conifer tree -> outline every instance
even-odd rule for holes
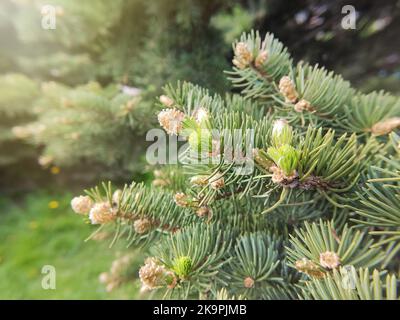
[[[118,190],[109,183],[86,191],[87,195],[73,198],[72,209],[92,223],[115,231],[113,242],[126,240],[128,247],[141,247],[149,255],[138,272],[145,291],[159,289],[166,297],[197,298],[296,299],[398,299],[399,241],[399,173],[399,138],[395,131],[400,127],[400,99],[384,92],[360,93],[340,76],[319,66],[300,62],[295,65],[285,46],[270,33],[262,37],[256,32],[249,32],[233,43],[233,68],[226,73],[238,93],[219,95],[193,84],[184,82],[166,86],[164,94],[160,97],[158,121],[169,135],[176,135],[187,141],[187,148],[179,155],[180,165],[161,166],[156,172],[152,186],[134,182]],[[245,134],[250,131],[252,140]]]
[[[15,163],[21,160],[35,156],[35,150],[21,140],[28,136],[29,132],[23,127],[34,119],[34,112],[27,106],[38,97],[40,92],[38,83],[21,74],[9,73],[0,76],[0,146],[1,150],[0,157],[0,166],[7,166]],[[24,91],[19,91],[22,86]]]
[[[78,166],[105,174],[98,178],[121,176],[127,176],[142,169],[139,156],[144,144],[136,141],[144,141],[144,131],[155,124],[153,100],[158,95],[164,82],[183,78],[205,84],[211,84],[215,90],[223,90],[227,82],[221,72],[214,72],[218,68],[223,70],[226,60],[220,52],[226,48],[219,44],[220,32],[209,24],[210,19],[224,6],[224,1],[204,1],[192,0],[187,2],[158,0],[149,2],[139,0],[129,1],[102,1],[89,2],[58,0],[49,5],[40,0],[28,1],[14,1],[6,0],[0,4],[0,10],[5,13],[0,26],[0,34],[9,34],[1,59],[8,62],[0,65],[0,72],[17,71],[27,81],[14,82],[14,92],[31,93],[29,81],[36,83],[38,93],[30,99],[25,99],[21,107],[31,115],[23,124],[15,118],[7,118],[7,131],[1,132],[5,139],[18,138],[18,143],[14,143],[15,154],[25,152],[16,148],[31,144],[39,151],[38,162],[45,168],[54,165],[65,168]],[[46,29],[40,22],[48,15],[54,13],[55,28]],[[14,101],[6,101],[10,104],[19,104],[17,96]],[[10,129],[14,127],[14,136]]]

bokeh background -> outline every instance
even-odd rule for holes
[[[1,0],[0,5],[0,240],[0,299],[123,299],[146,298],[138,290],[136,262],[143,258],[127,252],[123,244],[117,244],[117,248],[110,249],[106,240],[111,235],[106,232],[99,233],[90,241],[84,241],[93,230],[72,213],[69,206],[70,198],[89,186],[108,179],[120,184],[133,180],[149,182],[155,170],[147,165],[144,156],[146,131],[156,125],[156,100],[165,84],[182,80],[194,82],[217,92],[230,91],[231,87],[223,74],[231,65],[232,53],[231,44],[242,32],[257,28],[261,33],[272,32],[287,46],[295,59],[321,64],[338,73],[364,92],[383,89],[398,94],[400,90],[400,0],[377,1],[369,0],[346,1],[218,0],[48,0]],[[57,272],[57,289],[45,290],[41,287],[43,265],[53,265]],[[353,5],[357,14],[356,29],[344,30],[341,25],[344,5]],[[113,285],[102,284],[99,279],[102,272],[116,273]],[[131,264],[129,270],[123,267],[125,262]]]

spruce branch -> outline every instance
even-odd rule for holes
[[[322,279],[313,279],[306,281],[301,295],[303,299],[328,300],[398,300],[397,285],[397,280],[395,275],[387,275],[384,279],[378,270],[374,269],[372,273],[366,268],[354,268],[353,266],[350,270],[343,268],[339,270],[334,270],[332,274],[328,275]]]
[[[384,252],[379,248],[372,248],[373,240],[362,232],[346,225],[340,231],[336,229],[332,222],[325,222],[320,219],[319,223],[304,223],[304,228],[295,230],[294,234],[290,236],[290,240],[291,246],[287,247],[288,259],[290,265],[299,271],[315,278],[321,278],[340,266],[351,265],[355,267],[370,267],[378,265],[384,258]]]

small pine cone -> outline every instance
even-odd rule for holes
[[[139,234],[143,234],[147,232],[151,229],[152,225],[151,221],[150,220],[146,218],[142,218],[135,221],[134,222],[134,228],[135,232]]]
[[[217,190],[223,188],[225,185],[224,178],[221,173],[217,173],[212,177],[210,179],[210,184],[211,188]]]
[[[287,76],[283,76],[285,77],[282,77],[279,83],[279,89],[283,96],[285,97],[285,101],[288,103],[294,103],[296,102],[298,98],[298,94],[296,90],[293,81]]]
[[[320,263],[322,267],[329,269],[333,269],[337,268],[340,264],[340,260],[338,256],[335,252],[327,251],[325,252],[320,254]]]
[[[248,66],[242,63],[242,62],[235,58],[232,61],[232,62],[237,68],[242,69],[244,69]]]
[[[74,212],[78,214],[88,214],[91,209],[93,205],[93,203],[90,197],[88,196],[81,196],[77,197],[74,197],[71,201],[71,206]]]
[[[234,65],[240,69],[243,69],[249,66],[253,60],[253,55],[249,49],[248,48],[246,43],[242,42],[238,42],[236,45],[235,50],[235,56],[233,60],[232,61]]]
[[[102,203],[98,203],[94,204],[94,205],[90,211],[89,215],[89,219],[90,219],[92,224],[105,224],[115,220],[116,216],[116,213],[111,206],[109,202],[100,202]]]
[[[284,175],[282,170],[278,167],[273,165],[269,168],[270,172],[274,173],[273,174],[272,177],[272,181],[275,183],[281,183],[284,179]]]
[[[247,277],[244,279],[244,283],[243,283],[245,288],[250,288],[254,287],[255,282],[254,281],[251,277]]]
[[[187,195],[183,193],[176,193],[174,196],[174,200],[177,206],[178,205],[180,207],[189,207],[190,203],[190,201]]]
[[[210,216],[212,212],[210,208],[207,206],[203,206],[199,208],[198,208],[196,212],[196,215],[201,218]]]
[[[303,99],[300,100],[300,101],[295,104],[294,109],[296,112],[311,111],[312,111],[312,108],[310,104],[307,100]]]
[[[295,171],[290,175],[285,175],[282,169],[274,165],[269,168],[269,169],[273,174],[271,179],[274,183],[287,185],[293,182],[298,176],[297,172]]]
[[[264,49],[262,52],[261,50],[255,60],[255,67],[258,68],[262,67],[268,58],[268,55],[266,51]]]
[[[170,108],[173,106],[174,102],[171,98],[165,95],[161,95],[159,99],[162,104],[167,107]]]
[[[373,134],[378,136],[388,134],[398,127],[400,127],[400,117],[394,117],[382,121],[377,123],[372,126],[371,131]]]
[[[318,269],[318,267],[315,263],[310,260],[304,258],[295,262],[295,267],[297,270],[310,276],[318,279],[324,277],[325,275],[322,271]]]
[[[164,281],[167,274],[165,267],[158,264],[155,258],[147,258],[145,261],[145,265],[140,268],[139,273],[139,277],[142,283],[142,290],[145,291],[154,289],[160,286]]]
[[[182,122],[185,118],[185,114],[181,111],[178,110],[174,108],[175,109],[165,109],[161,111],[158,115],[158,120],[160,124],[165,130],[168,134],[173,134],[177,135],[181,132],[182,128]]]

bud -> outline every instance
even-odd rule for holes
[[[172,270],[173,269],[177,276],[183,279],[187,277],[189,274],[192,268],[192,261],[190,257],[186,256],[183,257],[180,257],[175,260],[173,266]]]
[[[266,61],[268,57],[268,55],[266,51],[264,49],[262,52],[261,50],[255,60],[255,67],[258,68],[262,67]]]
[[[322,267],[329,269],[333,269],[337,268],[340,264],[340,260],[338,256],[335,252],[327,251],[325,252],[320,254],[320,263]]]
[[[199,208],[198,208],[196,212],[196,215],[201,218],[210,216],[211,214],[211,209],[207,206],[203,206]]]
[[[273,172],[272,179],[271,177],[272,182],[279,184],[294,186],[297,186],[294,184],[290,185],[298,176],[297,172],[295,170],[289,175],[285,174],[283,170],[280,168],[276,166],[272,166],[268,169],[272,172]]]
[[[312,111],[312,108],[310,104],[307,100],[303,99],[300,100],[300,101],[295,104],[294,109],[297,112],[303,112],[304,110],[307,111]]]
[[[285,98],[286,103],[294,103],[296,102],[298,98],[298,94],[296,90],[293,81],[287,76],[283,76],[285,77],[282,77],[279,83],[279,89],[281,93]]]
[[[160,124],[165,130],[168,134],[173,134],[177,135],[181,132],[182,128],[182,121],[184,120],[185,116],[183,112],[176,109],[163,109],[158,115],[158,120]]]
[[[189,207],[191,202],[189,198],[186,194],[179,192],[181,193],[176,193],[174,196],[174,200],[177,206],[178,205],[180,207]]]
[[[272,147],[268,148],[267,153],[268,155],[283,172],[286,177],[293,175],[297,167],[299,159],[298,151],[289,145],[285,144],[277,148]]]
[[[244,280],[244,287],[246,288],[250,288],[254,287],[255,282],[254,281],[251,277],[246,277]]]
[[[243,42],[238,42],[235,47],[234,53],[235,55],[233,60],[232,61],[234,65],[240,69],[243,69],[250,65],[253,60],[253,55],[249,49],[248,48],[247,44]]]
[[[295,267],[298,271],[306,274],[312,277],[319,278],[317,279],[324,277],[325,275],[322,271],[318,269],[318,267],[315,263],[310,260],[304,258],[295,262]]]
[[[140,268],[139,273],[139,277],[141,281],[142,285],[142,291],[152,290],[163,285],[166,277],[168,273],[164,266],[158,264],[157,260],[154,258],[146,258],[145,265]]]
[[[149,231],[150,230],[152,225],[150,220],[146,218],[142,218],[136,220],[133,225],[134,227],[135,232],[139,234],[143,234]]]
[[[74,197],[71,201],[71,206],[74,212],[78,214],[88,214],[91,209],[93,205],[93,203],[90,197],[88,196],[81,196],[77,197]]]
[[[224,178],[221,173],[217,173],[212,177],[210,179],[210,184],[211,188],[217,190],[223,188],[225,185]]]
[[[293,136],[293,132],[292,128],[285,119],[280,119],[275,121],[273,126],[272,133],[272,142],[274,146],[278,147],[285,144],[289,144],[289,146],[292,142]]]
[[[94,204],[94,205],[90,211],[89,215],[89,219],[90,219],[92,224],[105,224],[115,220],[116,216],[116,213],[111,206],[109,202],[100,202],[102,203],[98,203]]]
[[[174,102],[172,99],[165,95],[161,95],[159,99],[162,104],[167,107],[170,108],[173,106]]]
[[[390,118],[377,123],[372,126],[371,131],[373,134],[378,136],[387,134],[391,132],[398,127],[400,127],[400,117],[393,117],[395,118]]]

